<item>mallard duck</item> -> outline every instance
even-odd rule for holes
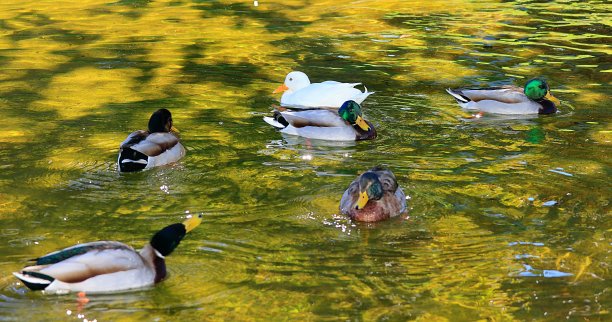
[[[462,108],[470,110],[477,110],[485,113],[504,114],[551,114],[556,113],[557,107],[560,103],[558,99],[551,95],[548,84],[543,79],[535,78],[526,83],[524,89],[517,87],[511,86],[477,89],[447,89],[446,91],[455,98],[458,103]]]
[[[281,98],[281,105],[297,108],[302,107],[310,108],[327,107],[336,108],[341,106],[345,101],[352,100],[360,104],[370,95],[374,92],[368,92],[366,87],[364,93],[354,87],[362,83],[343,83],[335,81],[327,81],[320,83],[311,83],[308,77],[305,73],[298,71],[293,71],[288,74],[285,79],[284,84],[279,86],[273,93],[284,92]]]
[[[407,210],[406,201],[406,197],[403,191],[399,186],[394,175],[390,170],[379,167],[374,167],[361,175],[352,182],[342,196],[340,203],[340,211],[354,220],[365,222],[375,222],[383,220],[399,215]]]
[[[121,143],[118,159],[118,169],[122,172],[131,172],[138,171],[175,162],[181,159],[185,154],[185,150],[178,138],[173,132],[177,132],[173,126],[172,115],[167,109],[159,109],[151,115],[148,125],[148,130],[139,130],[132,133]]]
[[[277,128],[283,133],[300,136],[313,139],[341,141],[349,141],[373,139],[376,138],[376,131],[371,123],[363,119],[360,105],[354,101],[347,101],[336,111],[322,109],[297,111],[275,111],[274,117],[264,117],[264,121]]]
[[[167,275],[165,263],[165,258],[175,249],[186,234],[199,225],[202,219],[198,217],[192,217],[183,222],[170,225],[155,233],[150,241],[140,252],[136,252],[131,246],[115,241],[102,241],[80,244],[57,251],[35,259],[36,265],[23,268],[20,272],[12,273],[32,290],[44,290],[50,292],[86,292],[93,293],[118,291],[149,286],[162,281]]]

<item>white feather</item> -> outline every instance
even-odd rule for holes
[[[299,72],[292,72],[287,75],[284,83],[289,89],[282,94],[281,101],[281,105],[297,108],[312,107],[332,107],[339,108],[345,101],[352,100],[358,103],[361,103],[370,95],[374,92],[368,92],[366,87],[364,93],[354,87],[362,83],[343,83],[335,81],[325,81],[321,83],[311,83],[306,74]]]
[[[275,120],[274,118],[270,117],[263,117],[263,120],[267,123],[276,128],[282,129],[286,126],[282,124]]]
[[[175,146],[159,155],[154,157],[149,156],[148,159],[147,166],[144,168],[147,169],[154,167],[168,164],[176,162],[180,160],[186,153],[184,148],[181,143],[177,143]]]
[[[33,284],[39,284],[43,285],[45,284],[49,284],[52,283],[48,280],[43,279],[28,275],[25,275],[17,272],[13,272],[13,275],[19,279],[23,281],[26,281]]]
[[[309,126],[297,128],[291,125],[281,130],[282,133],[299,136],[312,139],[324,140],[343,141],[355,141],[357,134],[353,127],[348,125],[337,127],[317,127]]]

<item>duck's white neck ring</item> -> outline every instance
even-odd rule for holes
[[[155,249],[153,249],[156,256],[160,258],[165,259],[165,255],[164,257],[160,252]]]

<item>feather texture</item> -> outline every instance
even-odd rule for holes
[[[472,89],[468,88],[460,89],[446,89],[447,93],[454,97],[458,104],[465,109],[479,111],[487,113],[513,115],[536,114],[550,114],[556,112],[556,107],[554,102],[547,99],[540,99],[536,102],[525,95],[524,89],[514,86],[496,87]],[[557,99],[551,96],[546,97],[558,103]]]
[[[273,126],[280,129],[282,133],[299,136],[312,139],[338,141],[349,141],[373,139],[376,138],[377,134],[372,123],[365,121],[369,125],[369,130],[365,131],[357,126],[348,123],[340,117],[336,111],[322,109],[318,110],[288,111],[275,111],[275,118],[264,117],[264,121]]]
[[[282,88],[285,91],[281,97],[281,105],[294,108],[321,108],[325,107],[332,108],[337,108],[347,101],[352,100],[360,104],[374,92],[368,92],[364,85],[364,92],[354,87],[362,83],[343,83],[335,81],[326,81],[319,83],[311,83],[307,75],[301,72],[295,71],[288,74]]]
[[[118,159],[118,169],[122,172],[132,172],[176,162],[182,158],[185,154],[185,150],[175,133],[171,132],[173,128],[172,117],[170,112],[165,109],[160,109],[153,113],[149,121],[149,125],[148,131],[140,130],[131,133],[121,144]]]
[[[339,206],[341,213],[348,215],[352,220],[367,222],[374,222],[383,220],[397,216],[407,210],[406,199],[406,195],[398,184],[393,173],[389,170],[378,167],[374,167],[366,172],[375,174],[382,186],[383,190],[382,197],[377,200],[369,199],[364,208],[357,210],[357,204],[360,197],[360,179],[365,173],[356,178],[349,186],[343,194]]]
[[[13,274],[27,284],[37,285],[50,292],[59,291],[76,291],[99,292],[114,291],[141,287],[153,284],[155,279],[155,269],[153,261],[155,257],[154,250],[149,246],[145,247],[141,253],[136,252],[132,247],[118,242],[108,241],[100,241],[73,246],[48,254],[37,259],[37,265],[25,267],[22,271]]]
[[[80,244],[47,254],[36,259],[36,265],[28,266],[13,274],[32,290],[43,290],[51,292],[79,291],[92,292],[108,292],[139,288],[152,285],[163,280],[166,276],[165,256],[169,255],[179,244],[187,232],[191,231],[201,223],[201,217],[191,217],[182,223],[178,223],[167,226],[154,234],[150,241],[140,252],[136,252],[133,248],[120,242],[110,241],[102,241]]]

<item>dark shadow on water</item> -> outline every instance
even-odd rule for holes
[[[188,84],[210,82],[218,82],[229,85],[238,87],[250,84],[259,77],[260,67],[250,63],[217,63],[207,64],[199,63],[195,61],[207,57],[205,53],[207,48],[206,43],[201,40],[193,44],[185,46],[183,49],[185,53],[182,65],[182,76],[179,83]]]
[[[219,1],[206,1],[204,4],[199,1],[193,1],[198,4],[191,7],[202,11],[202,17],[206,19],[217,16],[229,16],[234,17],[234,21],[235,27],[240,29],[245,27],[247,19],[254,19],[264,24],[267,30],[274,33],[281,32],[286,32],[293,33],[302,31],[305,25],[306,26],[312,22],[292,20],[278,10],[268,10],[253,7],[252,1],[237,2],[230,4],[226,4]],[[292,7],[295,8],[302,8],[300,7]]]

